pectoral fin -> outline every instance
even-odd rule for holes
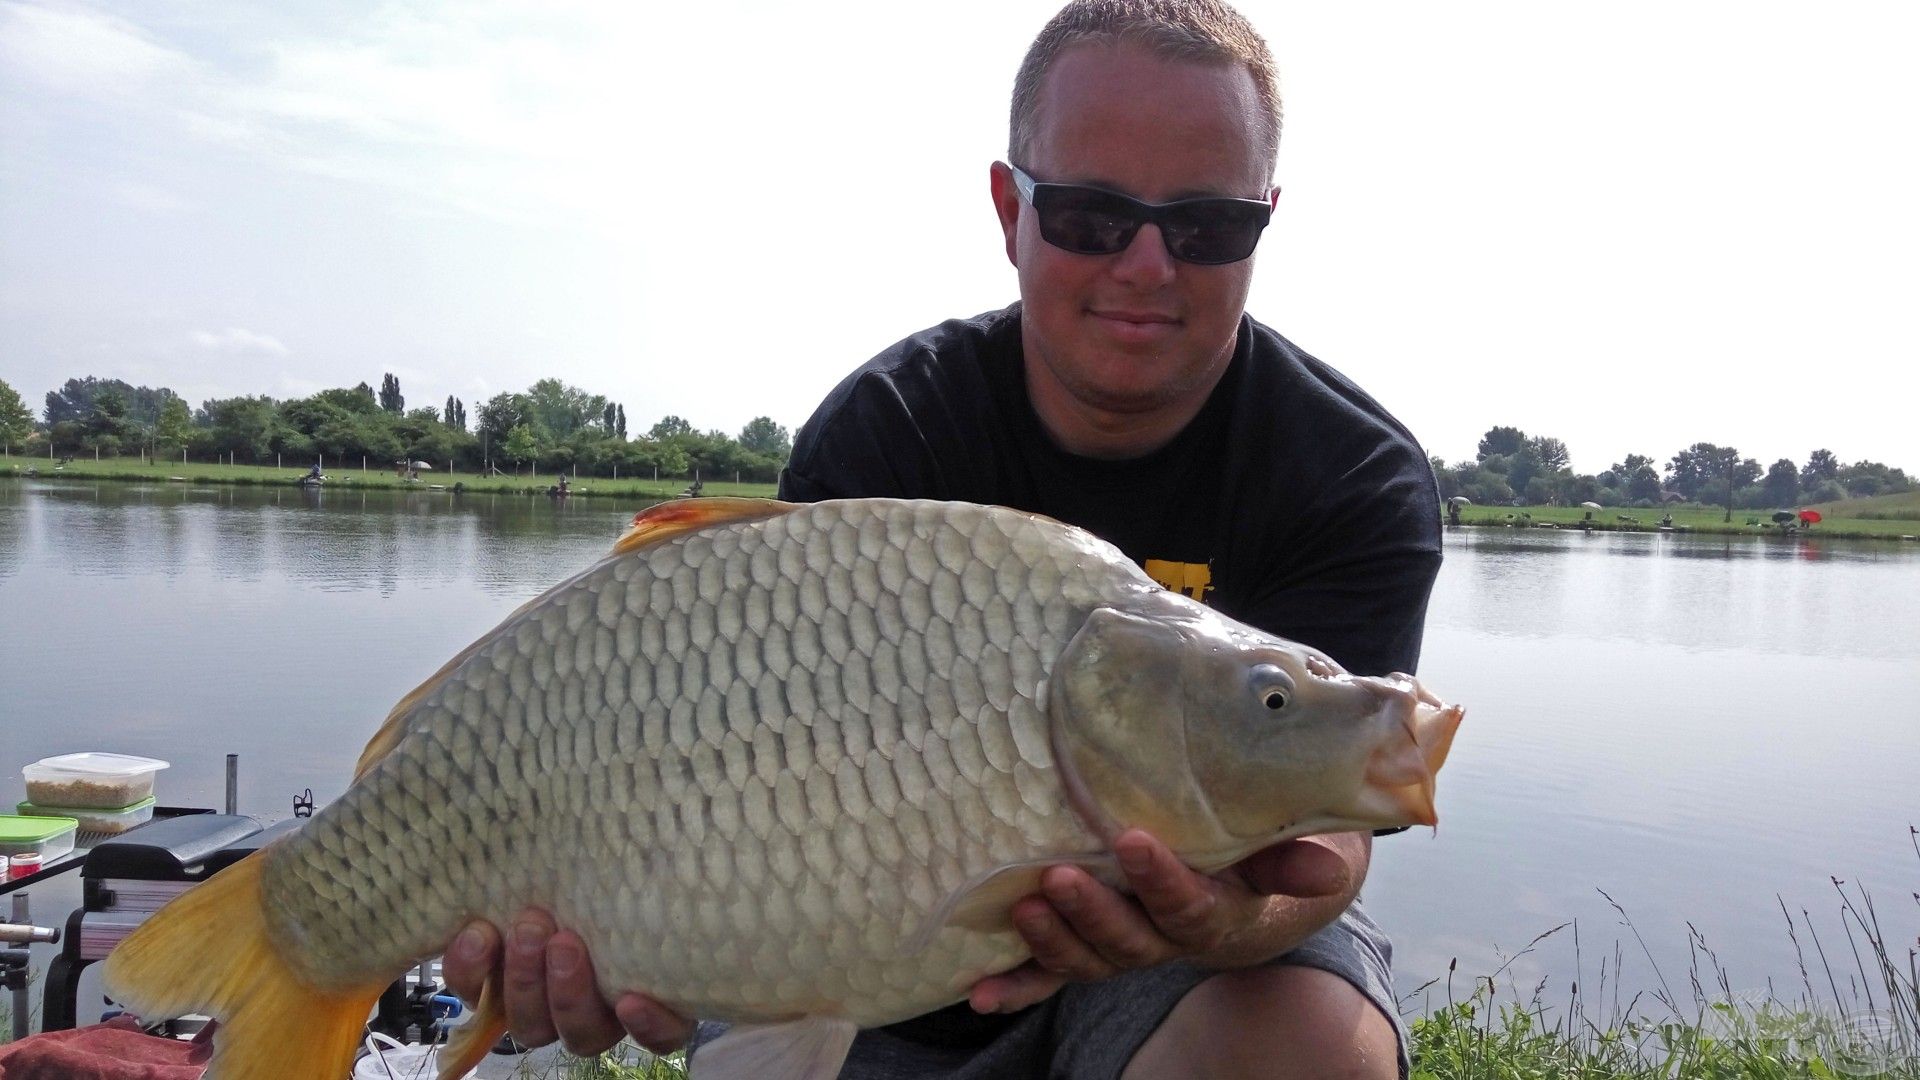
[[[1035,858],[1004,864],[975,876],[947,897],[927,918],[905,945],[906,955],[914,955],[925,949],[940,929],[950,926],[989,933],[1012,930],[1011,908],[1020,898],[1040,892],[1040,877],[1048,867],[1059,865],[1078,865],[1101,880],[1111,883],[1123,880],[1114,857],[1109,852],[1091,855]]]
[[[692,1080],[767,1080],[775,1077],[799,1080],[835,1080],[858,1030],[850,1019],[810,1016],[780,1023],[735,1025],[714,1042],[698,1048],[691,1062]]]

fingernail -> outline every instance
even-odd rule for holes
[[[568,976],[578,969],[582,961],[581,949],[568,940],[556,940],[547,947],[547,958],[549,969],[560,976]]]
[[[481,958],[486,948],[486,936],[476,927],[470,927],[459,935],[455,945],[456,954],[461,958],[469,961]]]
[[[523,921],[515,924],[514,933],[514,945],[523,952],[537,953],[544,947],[546,936],[544,929],[540,924],[529,921]]]

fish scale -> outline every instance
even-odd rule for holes
[[[526,904],[548,907],[563,925],[583,927],[603,985],[641,988],[689,1012],[738,1019],[791,1015],[830,999],[863,1024],[912,1015],[950,1000],[975,979],[1024,955],[1013,935],[946,930],[911,957],[903,945],[945,896],[996,864],[1050,852],[1096,851],[1100,845],[1051,779],[1040,684],[1075,617],[1047,619],[1047,607],[1117,601],[1145,584],[1103,560],[1092,575],[1028,535],[1046,524],[1002,510],[958,514],[936,504],[899,504],[886,516],[828,503],[609,559],[561,587],[553,601],[522,613],[416,706],[405,741],[268,863],[263,890],[282,899],[271,925],[306,946],[310,978],[320,985],[353,986],[402,957],[436,952],[449,928],[476,914],[505,924]],[[610,871],[642,846],[668,854],[648,881]],[[502,844],[528,860],[502,888],[482,888]],[[852,956],[833,956],[815,935],[846,919]],[[1022,549],[1044,561],[1056,595],[1035,595]],[[458,754],[447,742],[452,731],[484,748],[486,729],[504,734],[497,749]],[[742,971],[712,963],[725,947],[755,960]],[[408,801],[444,806],[445,816],[393,813]],[[326,842],[336,829],[358,838],[349,844]]]

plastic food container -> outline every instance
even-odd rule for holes
[[[11,859],[12,855],[38,853],[44,862],[50,862],[73,850],[79,822],[71,817],[41,817],[0,815],[0,855]]]
[[[122,833],[152,819],[155,797],[150,796],[131,805],[111,810],[82,807],[50,807],[28,802],[18,804],[17,811],[19,815],[46,818],[68,818],[77,820],[79,831],[112,835]]]
[[[158,771],[169,767],[168,761],[109,753],[88,752],[49,757],[23,768],[28,801],[41,807],[73,807],[115,810],[127,807],[153,795],[154,777]]]

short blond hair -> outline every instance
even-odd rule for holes
[[[1056,59],[1068,48],[1085,43],[1136,44],[1165,59],[1214,64],[1242,64],[1251,75],[1262,111],[1261,150],[1270,178],[1276,162],[1282,119],[1277,72],[1268,44],[1242,15],[1221,0],[1073,0],[1050,20],[1031,45],[1016,77],[1012,99],[1009,146],[1010,161],[1023,165],[1031,159],[1040,86]]]

